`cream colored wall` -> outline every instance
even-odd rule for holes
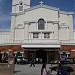
[[[60,23],[67,23],[65,24],[69,25],[69,18],[68,20],[69,16],[68,15],[64,13],[60,13],[60,15],[59,19]]]
[[[58,21],[58,11],[56,11],[44,8],[40,8],[33,10],[32,10],[24,13],[26,14],[18,16],[16,18],[17,22],[16,20],[16,25],[22,23],[23,25],[24,21],[28,21],[31,22],[36,21],[36,22],[41,18],[42,18],[46,21]]]
[[[59,30],[59,40],[62,41],[69,41],[70,38],[69,37],[70,33],[69,35],[69,29],[67,28],[62,28],[60,29]]]
[[[75,42],[75,30],[73,31],[74,35],[74,44]]]
[[[15,29],[15,40],[24,40],[24,29]]]
[[[12,36],[11,34],[13,41],[15,38],[15,42],[22,42],[26,43],[31,42],[36,43],[34,42],[39,42],[43,43],[44,41],[44,43],[48,41],[49,42],[60,42],[64,43],[63,42],[67,43],[67,41],[69,42],[73,42],[73,19],[72,15],[67,13],[65,15],[65,12],[59,11],[59,10],[49,9],[41,7],[34,9],[27,9],[28,8],[30,7],[28,7],[26,8],[26,3],[28,5],[30,4],[30,0],[27,1],[23,0],[25,2],[24,9],[26,9],[24,12],[22,13],[18,13],[19,11],[18,12],[19,6],[17,3],[20,3],[16,0],[16,1],[14,0],[12,1],[14,1],[13,4],[13,5],[16,4],[18,5],[12,7],[12,11],[13,9],[12,13],[15,12],[19,14],[17,15],[19,16],[14,17],[13,15],[12,18],[12,24],[10,25],[15,25],[10,28],[14,28],[10,31],[12,32]],[[37,23],[40,18],[42,18],[46,21],[45,25],[45,29],[44,31],[40,31],[38,29],[38,23]],[[50,38],[48,39],[44,39],[43,35],[44,36],[43,32],[49,32],[50,34]],[[38,39],[33,39],[33,32],[37,32],[39,31],[39,37]],[[67,25],[64,27],[61,26],[60,28],[61,23],[65,23]],[[18,27],[19,23],[20,24],[24,26],[21,28]],[[19,37],[19,34],[21,34],[21,37]],[[59,12],[58,14],[58,10]],[[19,15],[20,14],[22,15]]]
[[[54,31],[54,27],[53,23],[47,23],[47,30],[54,32],[52,31]]]
[[[24,4],[29,5],[30,5],[30,0],[12,0],[12,5],[16,5],[17,4],[21,1],[23,1]]]
[[[3,30],[5,31],[0,31],[0,44],[5,43],[10,43],[10,31],[7,31]]]
[[[19,9],[19,2],[22,1],[23,3],[23,12],[24,10],[25,9],[30,8],[30,0],[12,0],[12,13],[19,13],[20,12]]]
[[[73,28],[73,24],[74,26],[73,21],[73,16],[71,15],[70,14],[68,20],[69,18],[69,29],[70,35],[70,39],[73,43],[74,39]]]
[[[67,43],[72,42],[70,40],[71,38],[70,37],[74,35],[69,32],[72,32],[73,34],[72,29],[73,31],[72,27],[73,28],[71,23],[72,21],[72,15],[68,16],[70,15],[62,14],[60,14],[60,18],[58,18],[58,12],[56,11],[46,9],[42,8],[38,8],[40,9],[37,9],[27,12],[23,15],[17,16],[16,18],[16,22],[15,26],[17,26],[19,24],[24,24],[25,28],[24,27],[24,32],[21,33],[24,33],[24,40],[28,40],[27,39],[29,40],[33,40],[29,42],[31,42],[35,41],[36,40],[37,41],[38,40],[39,43],[41,39],[42,40],[43,38],[45,41],[43,41],[40,42],[47,42],[46,41],[47,40],[50,40],[48,41],[50,42],[54,41],[52,42],[56,41],[54,42],[59,41],[63,43],[65,42],[65,43],[69,42]],[[50,38],[51,39],[47,39],[46,40],[45,39],[42,37],[41,36],[43,36],[43,32],[42,35],[41,34],[41,32],[40,30],[39,37],[40,38],[36,39],[33,39],[33,33],[31,31],[35,32],[33,31],[37,32],[38,30],[38,22],[37,24],[38,20],[39,19],[42,18],[44,18],[46,22],[45,25],[45,31],[51,32],[50,37]],[[60,28],[58,27],[62,24],[60,23],[64,23],[67,25],[64,27],[60,27]],[[40,11],[42,10],[43,12],[46,11],[44,12],[48,14],[45,14],[42,15]],[[25,24],[26,20],[28,22],[30,22],[30,24]],[[59,24],[58,22],[56,23],[54,22],[59,20]],[[47,19],[46,15],[49,16]],[[35,12],[34,15],[33,14],[32,16],[33,12]],[[50,17],[53,15],[55,17]],[[27,17],[28,15],[29,13],[29,17]],[[56,18],[55,15],[54,14],[56,14]],[[18,34],[15,35],[18,36]],[[50,21],[52,22],[47,22]],[[26,41],[28,42],[30,41]],[[65,19],[67,20],[64,20]]]
[[[32,31],[35,30],[33,31],[37,30],[37,23],[31,23],[29,26],[29,31]]]
[[[58,37],[57,34],[58,36],[58,28],[57,30],[58,25],[53,25],[53,23],[46,23],[49,21],[58,21],[58,11],[51,10],[43,8],[39,8],[34,10],[26,12],[25,13],[24,15],[20,15],[16,17],[15,27],[19,26],[17,25],[20,24],[24,25],[24,31],[20,33],[25,35],[23,36],[26,44],[26,41],[28,42],[35,42],[35,40],[38,42],[47,42],[45,41],[49,40],[49,42],[52,42],[53,39],[57,41]],[[41,39],[44,39],[44,34],[42,33],[41,35],[42,30],[41,32],[40,30],[39,37],[38,39],[33,39],[33,35],[32,31],[35,32],[39,31],[38,30],[38,23],[37,23],[40,18],[42,18],[46,21],[45,26],[45,31],[43,32],[47,31],[50,32],[50,39],[43,40]],[[16,41],[20,40],[21,43],[21,41],[24,42],[20,37],[18,39],[18,34],[15,32],[14,31],[15,35],[15,39]],[[25,22],[30,22],[30,24],[25,24]],[[53,30],[55,33],[55,35],[53,35]],[[29,41],[26,40],[31,40]],[[34,16],[33,14],[34,12]],[[56,14],[56,18],[55,16]],[[16,32],[16,29],[15,30]],[[41,40],[43,41],[40,41]]]
[[[60,17],[59,17],[59,39],[62,43],[64,42],[67,43],[68,42],[69,43],[70,42],[70,43],[73,43],[74,36],[73,36],[73,17],[72,14],[60,13]],[[65,25],[62,24],[63,22]],[[62,25],[61,24],[62,24]],[[61,40],[62,40],[62,41]]]

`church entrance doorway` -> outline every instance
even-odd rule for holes
[[[47,61],[47,52],[45,50],[41,49],[41,50],[36,51],[36,59],[37,57],[40,61],[41,60],[42,63],[46,63]]]

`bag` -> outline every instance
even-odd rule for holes
[[[46,75],[51,75],[50,71],[48,71]]]

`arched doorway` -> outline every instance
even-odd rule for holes
[[[46,63],[47,61],[47,52],[45,50],[41,49],[42,50],[38,50],[36,53],[36,58],[42,59],[42,63]]]

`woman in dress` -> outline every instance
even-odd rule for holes
[[[41,71],[41,75],[46,75],[47,74],[46,65],[47,64],[43,63]]]

